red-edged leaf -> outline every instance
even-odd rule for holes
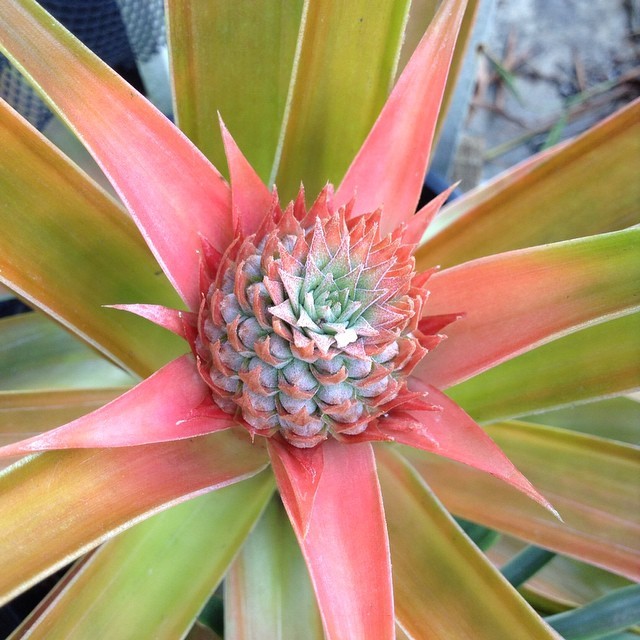
[[[407,224],[407,229],[403,235],[403,241],[409,244],[418,244],[432,221],[457,185],[457,183],[441,193],[423,207],[411,218]]]
[[[181,306],[181,302],[170,282],[160,273],[158,266],[128,214],[45,138],[0,100],[0,230],[0,280],[31,305],[39,308],[109,358],[144,378],[185,351],[185,346],[172,336],[132,316],[105,311],[101,306],[106,303],[139,302]]]
[[[121,640],[130,639],[176,640],[185,638],[195,619],[220,581],[268,502],[275,484],[269,471],[195,498],[158,514],[111,539],[93,554],[88,562],[81,560],[71,571],[73,580],[64,579],[20,628],[15,633],[15,637],[45,638],[71,640],[112,638]]]
[[[637,165],[628,159],[640,156],[640,101],[636,100],[575,139],[550,148],[499,175],[496,179],[466,194],[445,210],[430,230],[429,238],[416,254],[416,261],[419,269],[436,264],[447,267],[481,257],[521,248],[623,229],[640,222],[640,183],[637,179]]]
[[[133,216],[163,269],[189,307],[197,310],[199,301],[198,285],[200,233],[219,249],[223,249],[232,236],[229,188],[220,174],[172,123],[86,48],[32,0],[6,0],[0,15],[0,46],[48,97],[54,108],[86,145],[108,177]]]
[[[322,444],[324,461],[306,534],[299,525],[300,504],[296,504],[298,491],[293,491],[287,484],[296,482],[301,475],[297,473],[288,474],[284,485],[280,486],[281,473],[276,475],[283,499],[307,563],[318,600],[326,635],[329,640],[341,640],[345,638],[375,638],[379,640],[394,638],[394,623],[389,546],[380,492],[371,445],[367,443],[345,445],[331,439]],[[275,458],[275,450],[271,448],[271,455]]]
[[[488,202],[495,205],[491,202],[492,198],[500,199],[502,190],[516,184],[542,163],[566,147],[570,143],[564,142],[539,152],[504,171],[494,178],[463,194],[463,196],[450,203],[433,224],[429,228],[423,243],[415,253],[417,270],[422,270],[430,267],[434,263],[448,267],[483,255],[474,255],[468,258],[456,261],[451,261],[447,252],[446,258],[441,254],[435,260],[430,258],[428,252],[424,247],[431,247],[436,237],[449,232],[445,230],[456,224],[459,219],[465,216],[475,207],[484,205]],[[486,251],[484,255],[490,255],[515,248],[510,247],[494,251]],[[534,246],[542,242],[534,242],[528,246]]]
[[[640,294],[637,284],[640,280],[640,228],[631,228],[623,231],[501,254],[472,261],[435,274],[429,280],[430,297],[425,307],[427,314],[463,313],[463,317],[443,330],[448,338],[422,360],[413,375],[426,383],[445,388],[468,378],[530,349],[582,327],[631,312],[640,305]]]
[[[409,218],[414,213],[423,183],[439,110],[456,39],[467,0],[448,0],[442,6],[396,84],[371,132],[347,172],[336,194],[336,206],[344,205],[356,196],[353,215],[374,211],[382,206],[384,210],[381,230],[384,235]]]
[[[172,332],[186,340],[188,335],[185,329],[185,325],[195,326],[197,319],[196,313],[168,308],[160,305],[144,304],[116,304],[114,305],[106,305],[107,307],[130,312],[146,319]]]
[[[233,418],[219,409],[210,398],[208,388],[198,373],[192,357],[188,354],[172,362],[126,393],[98,410],[56,429],[0,449],[0,456],[11,456],[55,449],[121,447],[185,439],[229,428],[234,424]]]
[[[98,409],[127,391],[126,387],[115,388],[77,389],[72,388],[41,391],[0,391],[0,444],[6,444],[32,436],[57,425],[69,422],[87,413]]]
[[[323,467],[323,446],[318,446],[306,449],[293,446],[272,437],[268,442],[268,448],[274,473],[277,479],[283,501],[288,505],[288,510],[297,530],[306,536],[309,526],[314,502]]]
[[[527,416],[559,407],[579,408],[575,404],[589,402],[582,410],[590,416],[591,425],[599,424],[601,431],[595,430],[593,434],[640,444],[640,416],[627,417],[629,429],[617,430],[613,419],[621,419],[624,414],[618,407],[606,410],[598,418],[598,411],[591,400],[631,393],[640,389],[640,312],[628,315],[577,331],[511,359],[447,390],[447,394],[479,422],[484,423],[520,416]],[[572,416],[559,426],[579,430],[580,421]],[[543,419],[530,419],[549,424]],[[635,429],[635,440],[632,435]]]
[[[273,197],[256,172],[242,153],[221,119],[220,125],[231,181],[232,204],[234,219],[245,237],[255,232],[270,209],[272,204]]]
[[[413,381],[413,385],[418,385],[428,392],[429,401],[442,407],[439,411],[421,411],[417,408],[401,409],[395,418],[393,412],[388,418],[379,420],[378,428],[388,439],[406,445],[431,452],[463,463],[497,477],[527,495],[557,516],[557,513],[549,503],[515,467],[500,449],[489,437],[481,427],[455,403],[435,388]]]

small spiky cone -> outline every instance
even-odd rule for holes
[[[342,439],[361,434],[390,409],[417,396],[406,389],[406,379],[422,357],[441,340],[443,336],[422,333],[420,320],[427,293],[425,287],[429,274],[415,275],[412,245],[402,244],[403,228],[382,239],[379,232],[380,211],[350,219],[350,206],[333,212],[329,185],[307,213],[303,193],[282,213],[275,195],[272,209],[256,234],[236,240],[222,256],[205,246],[201,283],[204,292],[194,347],[200,371],[210,387],[214,401],[226,412],[237,415],[253,433],[269,436],[279,432],[288,442],[299,447],[313,447],[331,434]]]

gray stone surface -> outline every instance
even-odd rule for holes
[[[543,146],[554,124],[569,112],[568,122],[562,129],[560,139],[573,136],[588,128],[640,94],[640,0],[496,0],[489,24],[481,41],[481,52],[476,54],[476,92],[463,127],[463,135],[472,137],[484,152],[482,177],[487,179],[534,153]],[[500,77],[489,57],[508,69],[513,79],[513,88]],[[589,92],[596,94],[587,100],[581,99]],[[468,159],[458,157],[458,162],[468,163]],[[503,152],[505,145],[513,147]]]

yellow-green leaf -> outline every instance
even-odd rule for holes
[[[179,299],[152,256],[132,222],[118,204],[4,103],[0,102],[0,146],[7,161],[0,164],[0,224],[3,231],[0,235],[0,280],[95,347],[144,376],[186,350],[184,344],[174,336],[134,316],[101,307],[107,304],[142,302],[179,305]]]
[[[635,445],[640,447],[640,402],[629,397],[616,397],[581,405],[577,405],[525,417],[526,421],[560,427]]]
[[[28,633],[30,638],[77,640],[100,638],[173,640],[184,636],[208,598],[222,578],[230,562],[259,516],[274,487],[273,476],[266,471],[251,479],[180,504],[139,524],[106,543],[89,558],[49,604],[37,612],[19,631]]]
[[[439,0],[412,0],[406,25],[405,32],[398,67],[398,71],[403,70],[435,15],[439,4]]]
[[[503,363],[450,389],[446,392],[478,421],[485,422],[510,418],[598,398],[629,392],[640,387],[640,313],[630,315],[587,328],[554,341]],[[598,435],[608,436],[604,432]]]
[[[297,52],[298,60],[290,91],[277,164],[276,183],[284,200],[295,196],[301,180],[312,199],[328,180],[337,185],[375,121],[391,87],[396,68],[409,2],[405,0],[319,0],[306,4]]]
[[[518,179],[513,180],[508,175],[493,186],[489,192],[482,189],[458,200],[442,213],[443,220],[451,220],[449,224],[420,248],[416,254],[418,266],[423,269],[438,264],[445,267],[495,253],[621,229],[640,222],[640,183],[637,179],[637,168],[631,159],[640,156],[640,100],[612,116],[555,153],[546,154],[542,162],[530,162],[525,169],[516,169]]]
[[[636,483],[640,475],[640,448],[570,431],[518,422],[489,425],[487,431],[517,467],[556,508],[565,522],[560,522],[535,503],[489,475],[480,473],[470,468],[421,451],[403,448],[403,455],[411,462],[453,513],[492,528],[512,534],[538,545],[596,565],[633,579],[640,577],[640,497]]]
[[[278,498],[274,498],[240,552],[230,569],[225,582],[225,639],[230,640],[286,640],[290,638],[304,638],[308,640],[322,640],[324,636],[319,612],[306,566],[284,508]]]
[[[460,30],[457,39],[453,58],[448,77],[438,123],[438,131],[446,116],[451,98],[457,82],[462,64],[465,58],[475,24],[478,10],[480,5],[479,0],[468,0]],[[412,0],[399,65],[399,70],[403,69],[434,16],[439,4],[438,0]]]
[[[266,466],[267,458],[263,447],[251,444],[245,434],[231,430],[205,436],[166,443],[122,448],[57,451],[26,458],[0,473],[0,520],[3,524],[3,536],[0,542],[0,602],[5,602],[45,576],[124,529],[173,504],[255,475]]]
[[[476,640],[494,640],[498,638],[558,638],[502,577],[485,557],[465,535],[419,477],[397,453],[378,448],[376,452],[389,531],[393,569],[396,615],[399,624],[410,637],[449,640],[453,638],[472,638]]]
[[[221,171],[226,165],[222,141],[219,133],[217,112],[219,112],[240,147],[263,180],[268,181],[273,163],[290,82],[304,0],[216,0],[168,0],[169,43],[175,95],[177,124]]]
[[[16,316],[0,319],[0,390],[21,390],[129,386],[136,382],[132,377],[46,318],[36,313],[29,313]]]
[[[57,426],[61,425],[98,408],[122,394],[127,389],[121,387],[117,388],[93,389],[75,389],[36,391],[0,391],[0,446],[20,440]]]

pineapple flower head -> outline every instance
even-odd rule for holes
[[[201,375],[211,390],[212,399],[224,411],[233,415],[254,434],[269,436],[278,434],[293,446],[311,448],[331,435],[343,441],[375,427],[395,407],[424,395],[407,391],[407,378],[421,358],[443,338],[428,331],[429,317],[422,319],[430,273],[416,275],[411,243],[405,241],[406,224],[381,238],[380,229],[381,210],[351,218],[352,202],[337,209],[332,205],[332,187],[328,184],[309,211],[305,208],[303,192],[282,211],[276,195],[257,232],[247,237],[238,236],[222,255],[205,242],[201,268],[202,300],[195,329],[188,333]]]

